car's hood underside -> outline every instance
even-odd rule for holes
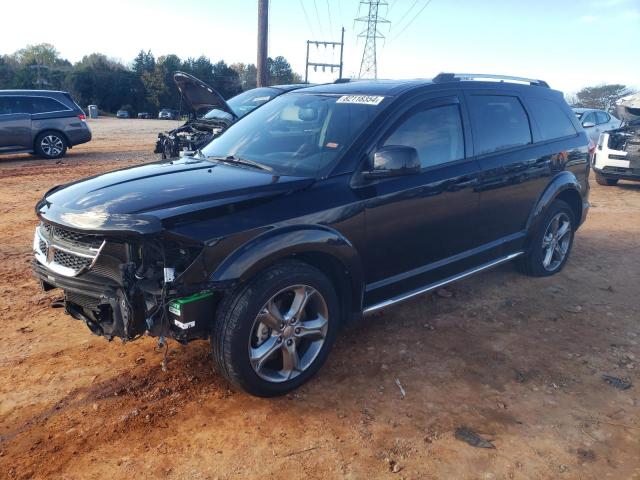
[[[309,186],[314,180],[306,178],[273,175],[267,172],[191,158],[185,158],[178,161],[157,162],[107,173],[52,189],[36,206],[37,213],[43,219],[75,229],[97,232],[108,232],[126,231],[144,234],[160,231],[172,222],[222,215],[230,205],[235,209],[256,201],[267,201],[271,197]]]
[[[175,72],[173,76],[174,81],[178,89],[186,102],[196,116],[202,115],[215,108],[226,112],[236,117],[233,111],[219,93],[205,83],[193,76],[183,72]]]

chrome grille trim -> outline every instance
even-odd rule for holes
[[[66,277],[73,277],[77,276],[93,267],[106,243],[104,239],[98,248],[90,247],[83,251],[78,251],[60,244],[57,240],[55,235],[51,237],[50,233],[54,227],[44,224],[36,228],[33,245],[36,260],[41,264],[49,269],[53,272]],[[48,239],[42,234],[41,228],[50,234]],[[78,268],[72,268],[68,265],[81,266]],[[65,265],[59,262],[64,261],[67,265]]]

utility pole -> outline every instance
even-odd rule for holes
[[[315,72],[319,66],[324,71],[328,68],[330,68],[332,73],[335,67],[339,70],[339,78],[342,78],[343,68],[343,60],[344,38],[345,29],[344,26],[341,30],[341,42],[330,41],[308,40],[307,41],[305,77],[305,83],[308,83],[308,76],[309,66],[314,67]],[[335,49],[336,46],[340,46],[340,59],[339,64],[310,62],[309,60],[310,54],[310,45],[314,45],[318,47],[322,45],[325,49],[329,46]]]
[[[267,86],[268,80],[268,67],[267,63],[268,53],[268,0],[258,0],[258,41],[257,66],[257,86],[260,87]]]
[[[366,23],[366,28],[357,36],[366,38],[359,74],[359,78],[372,78],[377,79],[377,56],[376,39],[384,39],[384,35],[379,32],[377,27],[379,23],[391,23],[387,20],[379,16],[379,6],[387,6],[387,2],[383,0],[363,0],[359,3],[366,6],[368,10],[368,16],[358,18],[354,21]]]

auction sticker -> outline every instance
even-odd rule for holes
[[[353,95],[344,95],[339,98],[336,103],[362,104],[368,105],[378,106],[385,97],[383,96],[354,95]]]

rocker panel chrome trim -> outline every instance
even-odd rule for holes
[[[482,271],[501,264],[510,261],[523,254],[525,252],[521,251],[497,259],[459,274],[415,290],[411,291],[408,293],[391,298],[382,302],[375,304],[364,309],[363,314],[367,314],[387,307],[430,291],[462,279],[473,275]]]

